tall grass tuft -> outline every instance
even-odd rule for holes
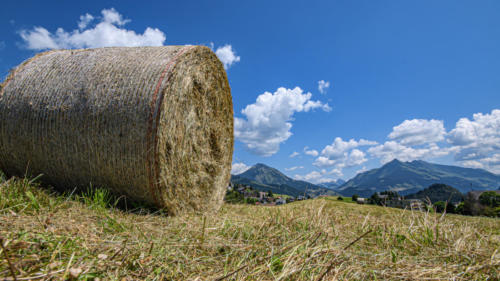
[[[87,190],[81,194],[81,198],[85,205],[89,206],[90,208],[97,209],[102,209],[111,208],[116,207],[117,201],[113,202],[113,197],[111,193],[106,189],[102,188],[93,188],[91,185]]]

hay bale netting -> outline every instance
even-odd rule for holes
[[[187,210],[209,211],[220,207],[229,181],[233,148],[233,110],[229,84],[222,64],[208,47],[197,46],[167,46],[163,47],[106,48],[78,50],[59,50],[42,53],[25,62],[14,70],[0,88],[0,168],[9,176],[24,176],[27,170],[32,175],[44,174],[41,180],[57,188],[71,190],[75,187],[86,189],[89,185],[106,187],[115,193],[166,209],[173,215]]]

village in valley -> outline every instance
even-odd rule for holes
[[[281,194],[274,194],[270,191],[260,191],[255,189],[248,185],[242,184],[238,184],[230,183],[227,188],[226,196],[225,201],[229,203],[244,203],[257,205],[270,206],[282,205],[296,201],[300,201],[312,198],[308,195],[298,196],[297,197]]]
[[[420,198],[412,198],[416,196],[412,194],[405,197],[394,191],[375,192],[371,197],[367,198],[360,197],[356,195],[349,197],[342,196],[320,195],[312,197],[304,192],[304,195],[294,196],[282,194],[275,194],[271,191],[264,191],[256,189],[249,185],[236,183],[230,183],[227,187],[225,199],[226,203],[239,203],[264,206],[276,206],[311,199],[324,198],[330,200],[336,200],[348,203],[367,204],[416,211],[427,211],[431,210],[438,213],[444,212],[467,215],[484,215],[493,217],[498,216],[498,210],[492,209],[485,201],[498,201],[500,194],[500,190],[494,191],[471,191],[466,194],[453,197],[450,195],[446,200],[438,200],[432,197],[424,196]],[[438,184],[434,184],[427,188],[426,191],[439,189],[446,185]]]
[[[270,191],[260,191],[255,189],[249,185],[231,183],[227,188],[227,191],[225,200],[229,203],[243,203],[266,206],[274,206],[281,205],[298,201],[320,198],[335,198],[335,196],[321,195],[314,197],[305,194],[296,197],[282,194],[274,194]],[[425,210],[426,203],[419,199],[406,199],[402,196],[395,196],[383,193],[375,193],[376,201],[371,198],[363,198],[356,195],[350,197],[336,196],[337,200],[360,204],[377,204],[382,206],[406,209],[415,210]]]

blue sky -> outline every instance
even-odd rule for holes
[[[232,90],[235,113],[235,148],[233,169],[235,173],[259,162],[275,167],[295,178],[318,182],[352,177],[359,171],[374,168],[394,158],[406,161],[420,159],[439,163],[482,168],[500,174],[500,1],[387,1],[150,1],[10,1],[3,4],[0,13],[0,76],[5,77],[9,70],[36,53],[45,49],[113,46],[202,44],[211,46],[226,66]]]

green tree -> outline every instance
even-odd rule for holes
[[[390,200],[395,199],[399,197],[399,194],[395,191],[391,191],[387,190],[389,191],[384,191],[379,194],[383,195],[387,195],[387,199]]]
[[[249,204],[256,205],[254,204],[258,201],[254,198],[246,197],[248,198],[244,198],[244,203]]]
[[[489,217],[497,217],[498,215],[498,211],[494,210],[498,208],[487,207],[489,206],[483,206],[483,208],[481,214],[481,215]]]
[[[242,203],[244,200],[244,196],[235,190],[228,190],[226,193],[225,200],[226,202],[231,203]]]
[[[455,213],[460,214],[465,214],[464,211],[464,202],[460,202],[455,209]]]
[[[360,197],[356,194],[352,195],[352,200],[353,202],[357,202],[357,199]]]
[[[378,194],[379,193],[375,193],[369,198],[368,203],[377,205],[381,205],[381,199]]]
[[[433,204],[435,211],[440,213],[444,212],[446,206],[446,202],[442,201],[438,201]]]
[[[500,194],[499,194],[494,191],[486,191],[488,192],[484,192],[479,196],[479,200],[481,204],[492,208],[495,208],[500,206]]]
[[[500,217],[500,207],[496,207],[495,209],[494,207],[494,212],[496,216],[496,217]]]
[[[343,197],[342,196],[338,196],[337,200],[342,201],[343,201]]]
[[[400,197],[398,193],[394,191],[383,191],[382,193],[381,191],[379,196],[379,194],[378,192],[375,193],[369,198],[368,203],[372,204],[381,205],[379,206],[385,205],[386,200],[387,201],[394,200]],[[386,195],[386,198],[383,199],[379,197],[382,195]]]
[[[444,201],[439,201],[433,204],[436,211],[437,212],[441,213],[445,211],[446,209],[446,213],[455,213],[455,207],[452,203]]]
[[[447,202],[446,207],[446,212],[449,213],[456,213],[456,209],[454,205],[450,202]]]

